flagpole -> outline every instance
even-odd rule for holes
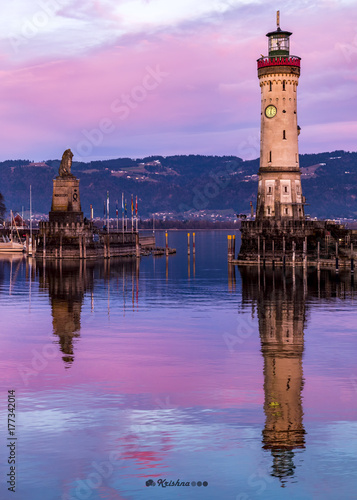
[[[33,238],[32,229],[32,185],[30,185],[30,240],[29,247],[27,250],[30,256],[31,255],[32,257],[33,251],[33,245],[32,236]]]
[[[124,194],[122,191],[122,231],[124,235]]]
[[[117,226],[117,232],[119,228],[119,219],[118,204],[118,200],[116,200],[116,210]]]
[[[107,191],[107,232],[109,235],[109,191]]]
[[[133,193],[131,196],[131,231],[133,232],[134,227],[133,216],[134,211],[133,200]]]
[[[136,220],[136,232],[138,232],[138,204],[137,195],[136,198],[135,210]]]

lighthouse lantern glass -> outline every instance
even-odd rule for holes
[[[275,33],[270,36],[269,37],[269,56],[280,55],[289,55],[289,37],[288,35],[284,33],[284,34]]]

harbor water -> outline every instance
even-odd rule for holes
[[[201,499],[263,500],[278,499],[356,499],[357,482],[357,448],[356,287],[349,271],[284,269],[227,266],[227,235],[233,231],[196,231],[196,251],[187,252],[187,231],[169,231],[169,246],[177,249],[176,255],[119,259],[97,262],[36,261],[18,256],[0,256],[1,445],[0,456],[2,467],[0,498],[27,500]],[[16,391],[16,496],[8,488],[7,391]],[[165,247],[165,233],[157,232],[157,245]]]

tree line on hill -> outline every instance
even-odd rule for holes
[[[94,217],[102,217],[108,190],[110,195],[110,215],[114,218],[117,203],[120,216],[122,191],[125,195],[128,214],[130,215],[131,195],[138,196],[139,217],[149,216],[154,213],[172,213],[176,219],[186,220],[192,218],[195,212],[223,211],[249,214],[251,201],[256,204],[259,159],[244,161],[239,157],[230,156],[176,155],[178,156],[154,156],[138,159],[122,158],[84,163],[73,161],[72,173],[80,179],[80,193],[83,212],[88,218],[91,204],[94,207]],[[303,171],[302,180],[303,193],[307,201],[306,214],[322,218],[341,217],[357,217],[357,152],[334,151],[325,153],[300,155],[300,165]],[[33,212],[47,215],[51,207],[53,179],[58,174],[59,160],[47,160],[44,166],[33,166],[29,160],[8,160],[0,163],[0,182],[2,197],[0,201],[0,217],[5,198],[7,209],[20,212],[29,208],[29,186],[32,185]]]

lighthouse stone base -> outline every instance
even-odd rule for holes
[[[262,220],[242,221],[241,226],[241,246],[238,258],[235,262],[240,264],[271,263],[278,264],[320,263],[329,266],[335,265],[337,257],[341,266],[350,265],[350,260],[356,257],[354,249],[357,249],[357,231],[348,229],[344,226],[333,221],[323,220],[319,221],[309,220],[292,220],[260,219]]]

